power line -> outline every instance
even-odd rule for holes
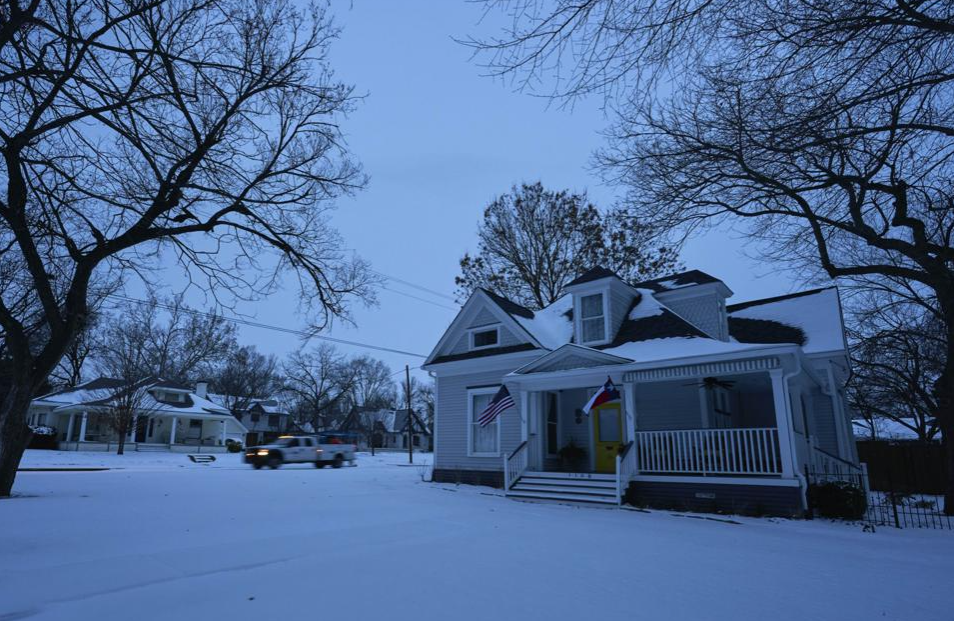
[[[390,288],[386,286],[382,285],[381,288],[387,291],[429,304],[437,307],[454,311],[458,311],[459,307],[453,307],[435,302],[434,301],[419,297],[409,293]]]
[[[454,297],[406,280],[383,273],[377,270],[371,269],[372,272],[382,277],[431,294],[451,301],[456,303],[456,299]]]
[[[313,338],[335,343],[360,347],[368,349],[422,358],[426,358],[426,355],[381,346],[316,334],[310,332],[236,318],[227,317],[193,309],[179,307],[178,311],[209,318],[217,317],[232,323],[290,334],[308,338]],[[152,302],[116,294],[107,294],[108,297],[131,303],[144,304],[152,304],[165,310],[176,310],[176,307],[158,302]]]

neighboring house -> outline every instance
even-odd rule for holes
[[[411,441],[415,450],[426,452],[432,451],[432,433],[428,427],[412,409],[409,418],[407,409],[396,410],[392,409],[370,408],[363,406],[354,406],[340,426],[340,431],[360,434],[362,439],[358,444],[363,451],[369,448],[367,438],[372,436],[375,448],[396,449],[407,450],[408,423],[410,419],[412,427]],[[371,423],[375,429],[373,434],[368,433]]]
[[[126,439],[126,450],[170,450],[176,452],[223,452],[227,440],[243,441],[247,429],[226,410],[207,398],[205,383],[201,382],[193,388],[159,378],[149,378],[136,383],[134,389],[122,380],[101,377],[77,386],[43,395],[32,402],[28,416],[30,424],[56,427],[60,450],[111,450],[119,439],[108,423],[107,415],[117,396],[132,389],[144,391],[138,404],[140,411]]]
[[[234,412],[235,418],[241,422],[248,430],[244,441],[246,446],[255,446],[273,441],[282,435],[297,433],[302,431],[294,422],[290,412],[290,407],[285,400],[278,396],[267,398],[257,398],[250,401],[248,407],[241,411]],[[225,402],[220,398],[216,400],[220,403]]]
[[[464,305],[423,366],[436,377],[434,480],[497,485],[512,496],[615,503],[623,496],[638,504],[690,509],[797,515],[805,508],[805,471],[856,472],[858,462],[844,386],[850,370],[838,291],[832,287],[727,306],[731,291],[721,280],[696,270],[635,284],[626,283],[609,270],[594,268],[569,284],[563,297],[536,313],[486,290],[477,290]],[[503,384],[517,403],[484,428],[476,420]],[[618,388],[622,398],[584,415],[581,408],[609,376]]]

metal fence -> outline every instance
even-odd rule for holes
[[[867,469],[860,472],[846,473],[829,473],[806,471],[806,476],[809,483],[808,502],[808,518],[824,513],[820,497],[824,486],[832,484],[849,487],[865,500],[861,521],[867,528],[874,529],[878,527],[919,528],[954,530],[954,517],[944,513],[944,497],[936,493],[934,487],[919,484],[922,479],[916,471],[891,474],[875,479],[869,477]]]

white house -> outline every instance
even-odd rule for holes
[[[200,382],[193,388],[159,378],[150,378],[137,383],[137,390],[145,390],[143,398],[139,400],[140,414],[136,417],[126,441],[126,450],[167,450],[175,452],[224,452],[227,440],[244,441],[247,429],[226,410],[207,398],[205,383]],[[119,395],[130,389],[123,380],[101,377],[76,386],[44,395],[32,401],[28,416],[30,425],[44,425],[56,428],[61,450],[111,450],[119,439],[107,423],[106,415]]]
[[[485,290],[477,290],[459,312],[424,364],[437,380],[434,480],[497,485],[513,496],[618,504],[625,497],[639,504],[674,508],[797,515],[805,508],[806,471],[847,472],[859,469],[844,386],[850,371],[838,291],[832,287],[728,306],[732,291],[720,280],[697,270],[630,285],[610,271],[596,267],[569,284],[566,295],[541,311],[532,311]],[[502,385],[507,387],[516,404],[484,428],[476,420]],[[608,377],[620,390],[621,398],[584,415],[581,408]]]

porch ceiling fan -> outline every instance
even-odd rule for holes
[[[718,387],[728,390],[731,390],[736,382],[732,380],[721,380],[715,377],[703,377],[701,381],[682,384],[685,386],[695,386],[703,388],[710,391]]]

